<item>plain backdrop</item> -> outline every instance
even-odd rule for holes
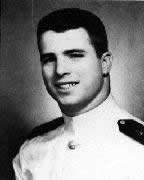
[[[104,1],[98,2],[94,0],[33,0],[3,0],[1,3],[2,16],[1,17],[1,48],[0,71],[0,180],[7,180],[12,179],[12,169],[11,160],[16,154],[19,147],[23,141],[25,136],[30,132],[32,128],[38,125],[51,120],[56,117],[61,115],[57,105],[47,93],[41,76],[41,69],[39,59],[39,55],[36,42],[36,27],[39,19],[43,16],[55,9],[66,7],[78,7],[90,10],[98,15],[105,24],[108,35],[110,50],[113,54],[114,59],[111,74],[111,81],[112,91],[119,105],[134,115],[144,120],[144,2],[102,2]]]

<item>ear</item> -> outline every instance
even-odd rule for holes
[[[102,70],[104,75],[108,75],[111,69],[113,57],[111,53],[112,52],[107,52],[103,54],[101,58],[102,66]]]

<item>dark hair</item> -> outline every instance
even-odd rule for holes
[[[37,30],[37,36],[39,51],[40,49],[40,41],[41,35],[45,32],[49,30],[52,30],[56,32],[62,32],[66,31],[70,29],[76,29],[81,27],[85,29],[87,32],[90,38],[91,42],[94,47],[96,51],[98,59],[99,58],[101,58],[102,54],[108,51],[108,44],[107,37],[106,33],[105,28],[102,22],[97,16],[90,12],[86,10],[84,10],[77,8],[67,8],[65,9],[60,9],[53,12],[42,18],[39,22]]]

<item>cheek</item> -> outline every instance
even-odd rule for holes
[[[51,80],[49,79],[53,78],[54,72],[54,68],[52,67],[51,67],[46,66],[42,67],[42,73],[43,77],[47,79],[47,80]]]
[[[80,76],[82,76],[83,79],[91,81],[98,79],[102,76],[102,68],[100,63],[94,62],[89,63],[91,62],[87,63],[84,64],[79,66],[79,70],[78,72]]]
[[[86,57],[82,59],[83,60],[79,62],[79,70],[82,72],[86,73],[90,73],[101,72],[102,70],[102,65],[100,60],[98,59],[97,58],[94,53],[90,53],[92,54],[86,56]]]
[[[83,88],[84,88],[87,93],[93,91],[98,91],[96,90],[100,89],[101,86],[103,81],[102,71],[101,67],[99,67],[95,65],[96,66],[94,66],[90,68],[85,68],[84,71],[81,69],[80,77],[82,84],[81,84]]]

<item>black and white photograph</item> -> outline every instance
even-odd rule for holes
[[[85,0],[1,0],[1,47],[0,72],[0,180],[112,180],[144,180],[144,65],[144,1],[107,1]]]

